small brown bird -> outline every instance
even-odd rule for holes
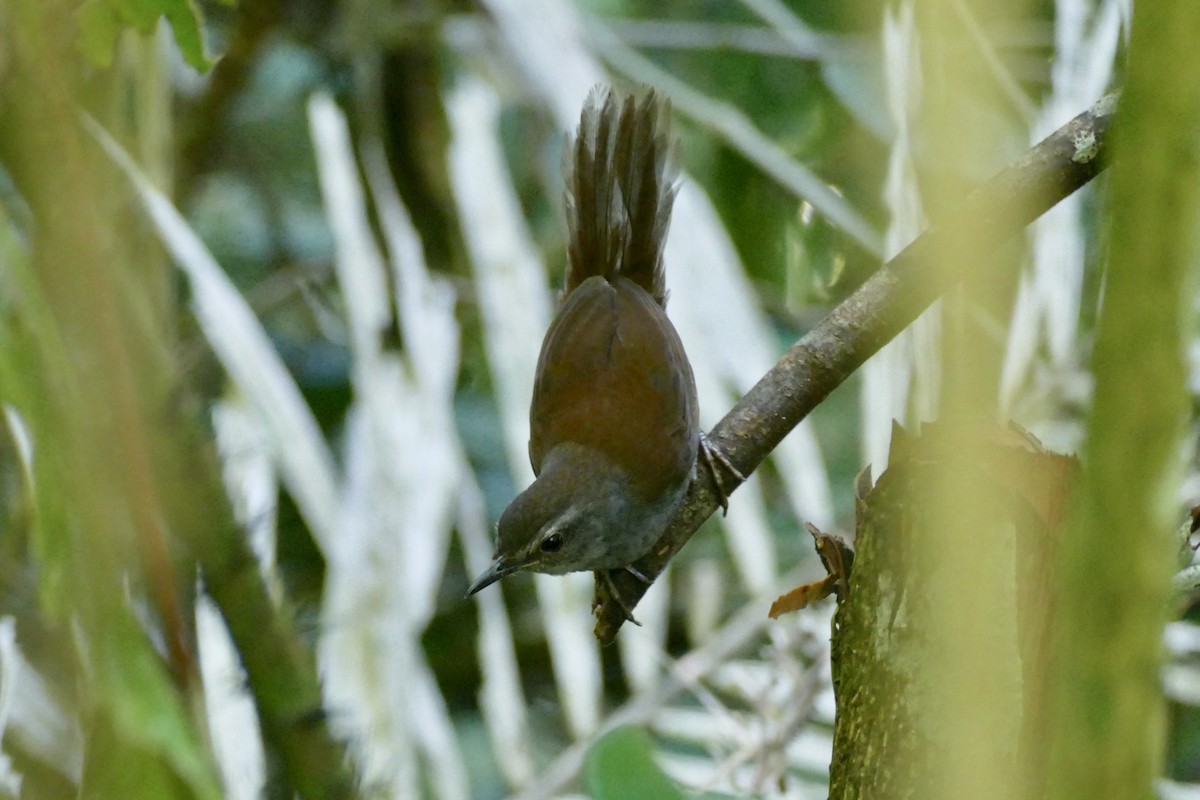
[[[569,261],[562,303],[546,334],[537,367],[531,410],[530,459],[537,479],[509,505],[500,518],[494,563],[470,586],[469,595],[520,569],[554,574],[625,568],[649,551],[679,507],[691,479],[701,441],[695,380],[679,336],[666,314],[663,251],[676,189],[668,162],[668,102],[652,91],[622,98],[600,86],[588,98],[569,155],[565,198],[569,236]]]

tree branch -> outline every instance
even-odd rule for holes
[[[1063,126],[965,198],[963,203],[911,243],[786,352],[776,364],[707,436],[743,475],[749,475],[801,420],[880,348],[900,332],[948,288],[985,268],[993,251],[1035,219],[1098,175],[1107,164],[1107,135],[1118,97],[1112,93]],[[718,505],[718,496],[706,471],[699,469],[682,506],[652,552],[635,563],[636,570],[653,581]],[[611,643],[624,621],[625,613],[605,581],[597,581],[595,636],[603,643]],[[625,605],[632,607],[649,587],[627,570],[610,573]],[[929,266],[935,252],[942,263],[962,263],[959,274],[936,274]],[[737,480],[727,473],[722,478],[727,488]]]

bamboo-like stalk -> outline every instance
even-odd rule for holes
[[[21,414],[33,436],[34,545],[44,611],[73,635],[85,753],[81,793],[140,798],[220,796],[217,775],[204,742],[208,722],[200,716],[193,626],[197,566],[227,620],[249,677],[268,743],[280,755],[283,790],[311,797],[352,797],[341,748],[328,734],[311,654],[273,603],[229,508],[211,442],[171,353],[163,289],[170,281],[148,228],[130,218],[129,187],[78,121],[81,104],[103,124],[126,114],[118,69],[90,78],[76,47],[72,3],[23,0],[7,5],[4,124],[0,126],[0,155],[32,213],[31,268],[9,260],[3,277],[17,292],[4,317],[0,377],[4,400]],[[166,642],[166,658],[161,657],[147,626]],[[147,47],[137,69],[156,69]],[[141,110],[165,117],[166,103]]]
[[[1092,362],[1096,395],[1087,428],[1085,472],[1076,513],[1063,545],[1062,578],[1050,697],[1051,721],[1044,735],[1049,753],[1045,796],[1058,798],[1151,797],[1164,752],[1164,706],[1159,683],[1161,643],[1169,605],[1174,500],[1179,482],[1178,456],[1187,408],[1183,343],[1196,287],[1195,221],[1200,207],[1200,171],[1197,153],[1200,113],[1200,57],[1191,34],[1200,24],[1200,5],[1184,0],[1138,6],[1131,34],[1128,78],[1113,133],[1115,154],[1105,292]]]

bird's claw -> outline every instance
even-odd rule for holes
[[[712,477],[717,496],[718,502],[722,509],[723,517],[728,511],[728,499],[733,489],[727,489],[720,470],[715,466],[718,461],[737,481],[738,486],[747,479],[728,459],[722,451],[702,432],[699,438],[701,455]]]
[[[596,570],[595,577],[607,585],[611,601],[615,603],[620,610],[625,621],[641,627],[641,623],[633,616],[632,609],[625,603],[610,570]],[[625,569],[647,583],[651,582],[645,576],[628,565]]]

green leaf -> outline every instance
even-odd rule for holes
[[[121,747],[155,765],[163,784],[177,781],[188,788],[190,796],[202,800],[215,800],[220,797],[219,780],[202,744],[198,739],[187,712],[160,659],[127,609],[114,609],[90,643],[98,698],[107,705],[116,737]]]
[[[207,71],[215,61],[208,56],[204,41],[202,28],[203,20],[202,13],[193,0],[171,0],[165,3],[168,7],[166,16],[172,27],[176,42],[188,63],[199,71]]]
[[[86,57],[99,66],[106,67],[111,64],[117,37],[127,27],[144,34],[152,32],[159,19],[165,16],[172,28],[175,40],[186,61],[199,71],[207,71],[214,62],[207,53],[204,41],[202,13],[193,0],[86,0],[74,14],[79,27],[79,47]]]
[[[615,729],[598,740],[589,752],[585,773],[585,781],[589,794],[596,800],[617,800],[634,797],[646,800],[685,800],[686,795],[665,776],[651,757],[652,743],[648,734],[640,728],[623,727]]]
[[[88,0],[76,10],[75,15],[79,30],[78,46],[85,56],[95,64],[101,67],[107,67],[111,65],[116,40],[122,29],[122,22],[115,8],[106,0]]]

